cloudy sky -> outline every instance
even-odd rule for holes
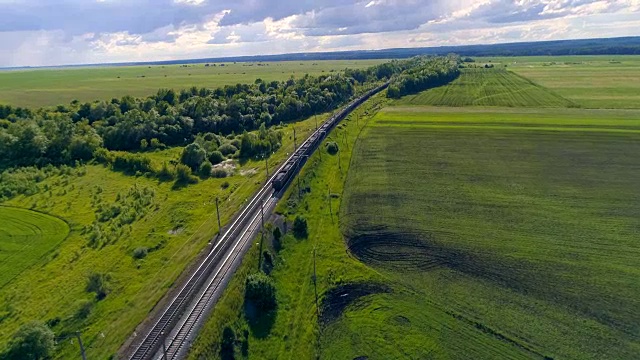
[[[30,66],[180,59],[297,52],[431,46],[640,35],[640,0],[325,0],[0,0],[0,66]]]

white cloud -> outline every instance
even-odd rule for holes
[[[92,62],[146,61],[201,57],[214,57],[308,51],[325,51],[420,46],[431,46],[573,38],[638,35],[640,16],[640,0],[434,0],[429,2],[420,0],[183,0],[107,0],[90,2],[83,0],[0,0],[0,13],[4,14],[0,27],[0,66],[72,64]]]

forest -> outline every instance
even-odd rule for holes
[[[240,84],[213,89],[191,87],[183,90],[161,89],[154,95],[144,98],[125,96],[107,101],[102,100],[83,103],[73,100],[70,104],[34,110],[0,104],[0,162],[4,168],[8,167],[58,165],[91,160],[99,149],[129,151],[155,149],[171,146],[182,146],[192,143],[198,134],[236,135],[244,132],[298,120],[334,109],[371,85],[403,73],[395,83],[401,94],[439,84],[454,75],[455,65],[450,58],[418,58],[400,61],[392,61],[361,70],[347,69],[343,72],[316,77],[306,76],[281,82],[277,81],[267,82],[258,79],[252,84]],[[245,149],[239,154],[247,157],[258,155],[273,145],[260,144],[257,138],[244,135],[245,144],[236,144],[236,149]]]

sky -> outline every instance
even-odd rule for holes
[[[0,67],[21,66],[40,66],[183,59],[307,52],[457,45],[640,35],[640,0],[330,0],[0,0]]]

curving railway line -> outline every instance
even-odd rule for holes
[[[167,305],[161,315],[147,332],[135,340],[128,358],[132,360],[161,359],[180,359],[185,356],[190,344],[213,306],[221,294],[261,226],[262,217],[271,214],[279,198],[307,159],[323,140],[334,126],[365,101],[388,86],[388,82],[354,100],[322,124],[277,170],[269,180],[251,199],[234,219],[211,249],[209,253],[171,301]]]

